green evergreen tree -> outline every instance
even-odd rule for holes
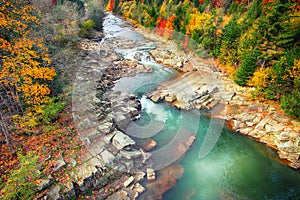
[[[239,16],[235,15],[233,17],[226,25],[222,30],[222,34],[221,35],[218,39],[216,43],[216,47],[213,54],[219,57],[221,62],[224,63],[236,64],[239,63],[238,54],[238,40],[241,35],[242,31],[241,26],[238,22],[238,17]]]
[[[255,50],[250,50],[243,55],[242,56],[242,63],[239,69],[237,70],[235,79],[234,82],[242,86],[246,86],[249,79],[253,74],[255,71],[257,67],[257,61],[260,54],[260,51],[257,49],[253,49]]]
[[[184,3],[186,4],[180,3],[179,4],[175,9],[174,13],[176,17],[173,22],[173,23],[175,30],[184,34],[186,33],[186,26],[188,25],[190,18],[190,7],[189,3]]]

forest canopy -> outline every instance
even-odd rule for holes
[[[194,41],[196,41],[199,49],[204,48],[218,61],[219,67],[239,85],[255,87],[256,91],[252,96],[261,96],[268,99],[279,101],[281,106],[286,113],[299,120],[300,116],[300,45],[300,2],[296,0],[206,0],[142,0],[130,1],[106,0],[106,9],[117,13],[136,23],[140,24],[146,27],[156,27],[157,33],[162,36],[170,38],[172,33],[179,32],[187,35]]]

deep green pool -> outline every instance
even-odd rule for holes
[[[216,145],[213,149],[205,158],[199,159],[197,155],[199,151],[209,119],[201,119],[203,126],[200,127],[197,133],[197,140],[195,144],[186,155],[180,163],[184,166],[185,171],[182,179],[178,181],[176,186],[164,195],[164,199],[168,200],[181,199],[205,200],[210,199],[300,199],[300,172],[283,165],[276,161],[277,157],[276,153],[263,145],[249,139],[243,136],[238,135],[226,129],[223,130],[219,139]]]

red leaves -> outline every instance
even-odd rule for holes
[[[265,6],[268,4],[273,3],[275,1],[273,0],[262,0],[262,5]]]
[[[109,3],[108,11],[112,12],[115,4],[115,0],[110,0]]]
[[[157,34],[163,37],[170,37],[172,34],[174,29],[173,22],[176,17],[177,16],[170,16],[168,20],[162,19],[164,18],[159,17],[156,22],[156,34]]]
[[[28,152],[33,152],[33,154],[39,156],[38,162],[42,165],[43,173],[49,174],[53,171],[53,167],[55,167],[55,163],[58,158],[62,156],[67,163],[70,163],[72,159],[75,159],[77,163],[81,163],[76,159],[80,159],[82,153],[81,149],[82,145],[80,140],[76,136],[77,132],[72,119],[71,113],[67,112],[60,116],[59,120],[50,126],[41,126],[32,131],[40,134],[32,135],[25,135],[23,134],[30,131],[26,130],[19,130],[11,135],[13,143],[19,142],[20,143],[15,145],[24,155]],[[9,148],[6,144],[2,144],[0,150],[0,173],[1,177],[5,177],[5,176],[10,170],[17,169],[19,162],[17,156],[13,156]],[[58,179],[65,179],[66,173],[65,175],[62,171],[61,174],[56,175]],[[0,137],[0,140],[4,139]],[[64,178],[60,178],[63,176]]]

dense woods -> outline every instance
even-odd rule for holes
[[[90,0],[85,6],[81,0],[58,1],[44,0],[1,0],[0,5],[0,178],[0,199],[33,199],[37,192],[36,188],[39,183],[52,172],[57,159],[62,158],[67,161],[71,159],[78,159],[82,144],[76,136],[77,132],[73,123],[71,113],[71,102],[72,82],[78,66],[76,59],[81,50],[79,46],[80,38],[86,37],[102,28],[103,9],[97,1]],[[69,180],[66,173],[54,174],[56,181]],[[87,21],[93,26],[87,26]]]
[[[106,2],[106,9],[117,13],[137,23],[147,27],[156,27],[157,34],[167,37],[171,37],[172,33],[180,33],[185,34],[195,42],[197,42],[197,46],[194,50],[200,53],[200,49],[204,48],[208,51],[210,55],[216,59],[220,68],[231,77],[238,85],[255,87],[256,91],[253,94],[253,98],[261,97],[273,100],[278,101],[286,113],[297,119],[300,119],[300,67],[299,63],[300,57],[300,2],[293,0],[252,0],[248,1],[232,0],[194,0],[190,1],[170,0],[158,0],[124,1],[110,0]]]

